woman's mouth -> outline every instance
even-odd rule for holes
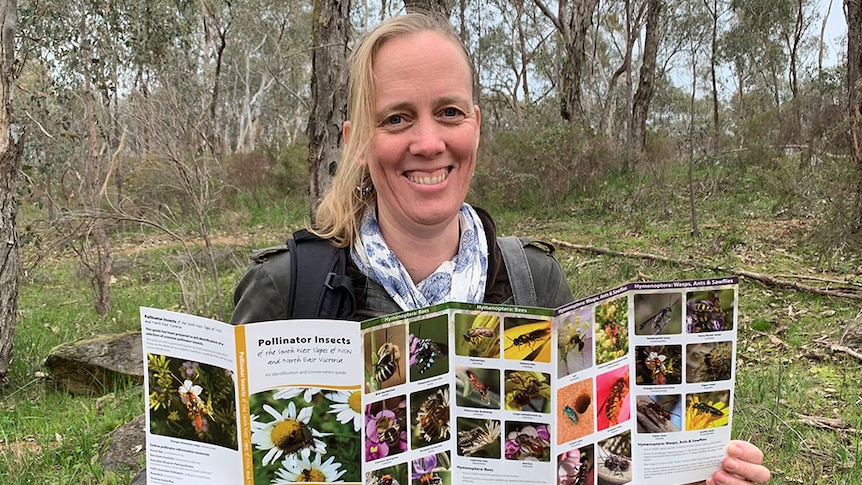
[[[447,177],[449,173],[449,169],[442,169],[429,174],[423,174],[415,172],[406,174],[406,177],[412,182],[421,185],[434,185],[443,182]]]

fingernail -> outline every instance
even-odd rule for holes
[[[723,464],[723,468],[727,471],[732,472],[736,471],[738,467],[738,461],[733,458],[729,458],[725,460]]]
[[[738,456],[741,452],[740,448],[737,444],[733,443],[732,443],[728,445],[727,450],[727,454],[730,456]]]

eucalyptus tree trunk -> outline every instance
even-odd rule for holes
[[[712,105],[712,120],[713,124],[712,131],[712,150],[718,151],[720,140],[720,114],[716,71],[718,63],[718,27],[719,13],[717,0],[704,0],[706,6],[710,14],[711,24],[710,51],[710,74]]]
[[[660,13],[662,5],[662,0],[648,0],[647,4],[646,27],[645,39],[637,90],[634,96],[631,121],[631,131],[630,147],[635,156],[641,156],[645,147],[646,122],[649,111],[649,106],[654,92],[656,61],[660,36],[659,31]]]
[[[844,8],[847,27],[847,55],[848,107],[851,124],[852,146],[852,154],[854,162],[859,166],[862,162],[862,154],[860,154],[859,124],[860,120],[859,90],[862,73],[862,0],[844,0]]]
[[[409,12],[417,12],[436,13],[448,19],[451,14],[455,4],[455,0],[404,0],[405,9]]]
[[[570,10],[567,0],[559,0],[557,14],[553,13],[542,0],[534,0],[536,5],[542,12],[554,25],[561,37],[565,48],[565,54],[559,80],[560,114],[563,120],[577,122],[589,126],[581,98],[581,79],[585,54],[584,50],[587,32],[592,20],[592,16],[598,4],[598,0],[581,0],[574,2]]]
[[[862,85],[862,37],[862,0],[844,0],[844,9],[847,26],[847,46],[848,102],[849,115],[851,123],[852,144],[851,149],[852,157],[856,167],[856,199],[855,216],[857,232],[862,230],[862,153],[860,153],[860,113],[860,95],[859,90]]]
[[[88,25],[86,21],[86,15],[82,15],[80,26],[82,70],[84,81],[84,104],[87,127],[88,153],[84,160],[84,182],[86,202],[92,215],[88,236],[92,237],[95,261],[88,264],[95,293],[94,305],[98,316],[105,316],[109,310],[111,305],[110,281],[113,269],[113,255],[104,220],[101,213],[101,157],[99,152],[95,110],[95,100],[96,94],[92,86],[91,75],[87,70],[92,62],[92,55]]]
[[[12,356],[14,333],[17,320],[19,252],[16,221],[17,211],[17,181],[21,166],[20,159],[22,144],[12,136],[11,99],[14,81],[14,40],[17,21],[17,0],[0,0],[0,244],[0,300],[0,388],[7,383],[9,366]]]
[[[342,127],[347,115],[347,57],[351,26],[349,17],[350,9],[350,0],[314,0],[312,22],[312,42],[313,48],[311,88],[312,104],[308,125],[309,152],[308,159],[309,166],[311,213],[314,214],[323,196],[331,184],[339,162],[342,139]]]

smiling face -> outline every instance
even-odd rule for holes
[[[473,105],[471,72],[464,54],[451,40],[431,31],[423,31],[415,34],[390,39],[381,46],[373,61],[376,92],[374,128],[370,149],[359,163],[367,163],[377,195],[378,217],[383,233],[395,230],[415,234],[450,226],[457,221],[456,217],[465,198],[475,166],[480,132],[479,108]]]

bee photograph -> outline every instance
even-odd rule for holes
[[[495,369],[456,367],[456,405],[460,407],[496,409],[500,409],[500,369]]]
[[[412,382],[440,375],[449,372],[448,321],[448,316],[444,314],[427,319],[411,322],[409,326],[410,332],[408,337],[409,359],[409,375]]]
[[[635,335],[661,335],[680,334],[682,330],[681,303],[683,297],[681,293],[645,293],[634,295],[634,329]]]
[[[463,356],[489,358],[500,358],[500,316],[484,312],[479,314],[457,313],[454,318],[455,326],[455,354]]]
[[[593,365],[593,347],[592,328],[594,320],[593,315],[593,307],[589,306],[575,311],[565,316],[557,331],[558,335],[558,376],[561,377],[581,371]]]
[[[378,470],[366,472],[365,477],[365,485],[405,485],[409,484],[408,479],[407,463],[400,463],[395,465],[383,468]]]
[[[147,377],[149,384],[148,410],[150,421],[150,433],[212,444],[232,449],[237,449],[235,401],[235,385],[233,373],[223,368],[201,363],[172,358],[164,355],[147,354]]]
[[[734,306],[736,294],[732,287],[720,290],[700,291],[688,293],[686,300],[686,312],[685,323],[687,333],[719,332],[732,329],[734,321]]]
[[[457,452],[459,456],[500,459],[502,455],[501,450],[501,422],[497,420],[476,419],[459,417],[456,421],[457,425]]]
[[[596,376],[596,396],[598,405],[597,416],[597,430],[603,430],[626,421],[631,418],[630,403],[630,381],[629,370],[627,366]]]
[[[628,297],[622,297],[596,305],[595,312],[596,364],[598,365],[619,359],[628,353],[629,338],[628,331]]]
[[[557,460],[557,474],[558,478],[557,485],[594,485],[594,470],[595,466],[593,445],[588,445],[558,455]]]
[[[551,359],[551,320],[516,317],[506,317],[504,323],[504,347],[503,354],[505,359],[514,360],[550,363]]]
[[[557,393],[557,442],[561,444],[578,439],[594,432],[595,428],[594,412],[595,408],[592,395],[593,391],[593,378],[588,378],[560,388]]]
[[[633,476],[632,466],[631,439],[631,433],[627,430],[626,432],[598,442],[596,450],[596,466],[598,481],[598,485],[620,485],[632,482]]]
[[[379,329],[369,332],[364,335],[365,386],[368,393],[395,386],[405,383],[407,378],[406,367],[406,325],[400,324]]]
[[[685,414],[686,430],[697,430],[727,426],[729,423],[730,401],[730,391],[725,390],[700,393],[694,393],[686,395],[686,409]]]
[[[637,421],[637,429],[639,433],[664,433],[680,431],[682,426],[682,395],[641,395],[636,397]]]
[[[517,370],[506,370],[505,375],[505,409],[512,411],[523,411],[539,413],[549,413],[551,404],[550,374],[533,371]]]
[[[722,342],[709,342],[686,345],[686,383],[692,383],[722,381],[731,379],[733,367],[733,341],[724,341]]]
[[[407,402],[405,394],[366,405],[365,416],[365,461],[372,461],[404,452],[408,449],[407,416]]]
[[[682,383],[682,345],[657,345],[653,346],[635,346],[636,376],[636,385],[673,385]]]
[[[451,460],[449,452],[446,452],[434,454],[412,460],[411,465],[411,485],[451,485]]]
[[[549,425],[545,423],[532,423],[512,421],[507,421],[505,426],[506,430],[506,440],[504,445],[505,459],[518,461],[529,460],[545,462],[550,462],[550,438]]]
[[[416,392],[410,395],[410,417],[412,431],[411,448],[415,449],[445,441],[450,438],[450,388],[448,384],[441,386]]]
[[[362,445],[359,433],[364,424],[362,410],[351,407],[350,402],[358,402],[359,388],[353,391],[291,386],[259,392],[249,396],[249,408],[252,416],[251,427],[251,437],[254,484],[261,485],[282,482],[302,481],[301,471],[313,469],[321,473],[325,481],[343,480],[348,482],[361,480],[361,468],[360,464]]]

